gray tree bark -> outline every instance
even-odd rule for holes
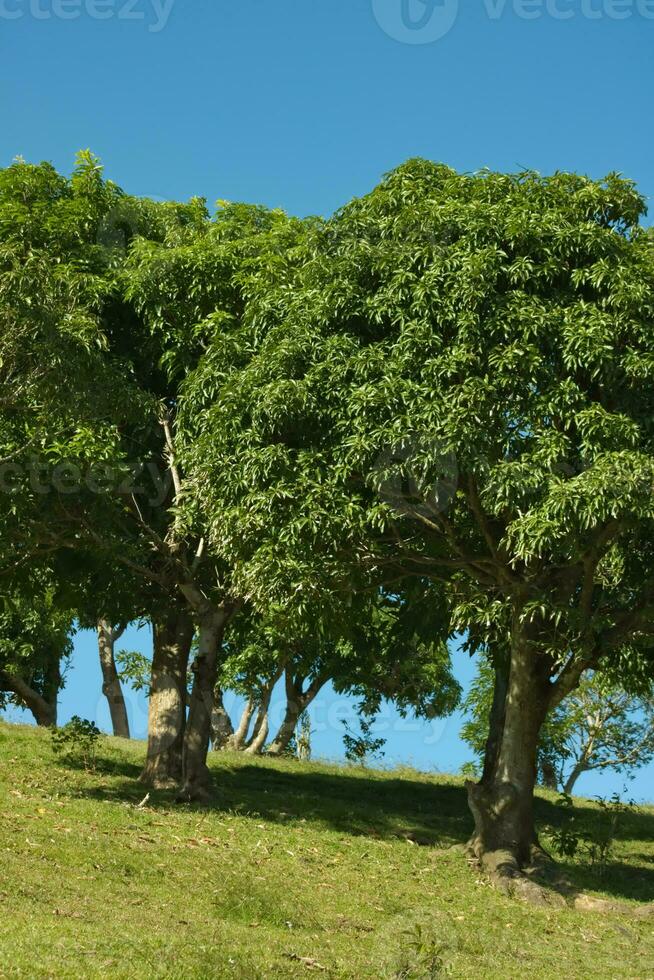
[[[211,785],[210,774],[207,764],[207,757],[211,735],[211,725],[218,668],[218,654],[224,629],[230,614],[226,609],[212,609],[204,612],[199,618],[199,642],[198,653],[193,665],[194,680],[183,747],[183,785],[178,799],[185,801],[203,801],[208,798]]]
[[[541,762],[540,767],[542,779],[542,784],[544,787],[553,791],[558,791],[559,783],[556,770],[553,764],[549,761],[545,762]]]
[[[211,740],[212,744],[215,749],[223,749],[234,735],[234,729],[229,715],[224,706],[223,699],[223,691],[217,686],[214,693],[214,705],[212,715],[212,733]]]
[[[482,782],[486,783],[491,780],[496,766],[503,736],[506,714],[506,703],[508,691],[509,673],[510,665],[509,661],[510,655],[507,651],[502,650],[497,653],[494,665],[494,685],[493,698],[489,721],[489,732],[485,748]]]
[[[588,770],[588,766],[582,760],[574,766],[566,780],[563,791],[566,795],[572,795],[573,790],[580,776]]]
[[[480,783],[467,783],[469,805],[475,820],[475,832],[469,846],[482,865],[500,884],[507,885],[508,880],[517,878],[519,871],[529,863],[536,838],[533,811],[533,796],[537,772],[537,752],[540,731],[548,710],[550,691],[549,675],[537,654],[524,637],[518,634],[514,637],[501,731],[493,734],[498,745],[493,747],[491,758]]]
[[[251,722],[257,706],[251,697],[245,704],[239,723],[235,732],[229,739],[225,747],[235,751],[241,751],[245,746]]]
[[[284,718],[273,740],[267,750],[269,755],[276,756],[282,755],[286,750],[295,732],[299,718],[302,712],[301,706],[295,694],[289,697],[287,693],[287,700]]]
[[[314,679],[308,689],[304,692],[304,678],[294,678],[291,670],[287,668],[285,672],[286,702],[285,716],[276,735],[267,750],[267,754],[274,756],[281,756],[287,748],[295,732],[300,715],[307,709],[327,682],[328,678],[324,676],[320,676]]]
[[[151,686],[149,700],[148,739],[146,762],[140,777],[141,782],[155,788],[169,788],[178,786],[182,778],[182,761],[186,711],[186,679],[189,655],[194,631],[192,622],[185,608],[175,607],[167,614],[153,620],[153,656]]]
[[[122,630],[114,629],[111,623],[103,619],[98,622],[97,628],[99,655],[103,680],[102,691],[108,702],[114,736],[130,739],[130,732],[127,711],[123,692],[115,661],[115,643],[122,634]]]
[[[257,714],[257,720],[252,739],[244,750],[245,754],[252,755],[257,755],[262,753],[269,733],[269,707],[270,697],[268,696],[259,706]]]
[[[265,745],[269,731],[269,711],[271,699],[274,689],[284,670],[285,664],[280,664],[278,668],[263,689],[257,712],[257,719],[254,730],[252,739],[245,750],[246,754],[261,754]]]

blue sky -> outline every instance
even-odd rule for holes
[[[128,0],[134,7],[128,20],[127,0],[0,0],[0,161],[7,163],[17,152],[31,160],[46,158],[69,170],[76,149],[89,146],[104,159],[110,176],[135,194],[183,198],[199,193],[210,198],[244,199],[284,207],[297,214],[326,213],[373,186],[381,174],[411,156],[423,155],[463,169],[496,168],[576,169],[596,176],[617,168],[637,180],[645,194],[653,193],[653,144],[648,123],[654,67],[654,20],[643,18],[634,0],[556,0],[573,18],[561,21],[535,6],[536,19],[523,19],[517,0],[460,0],[457,21],[444,37],[432,43],[409,44],[393,39],[379,24],[402,36],[401,0],[176,0],[164,28],[155,33],[154,0]],[[108,20],[95,20],[92,3],[107,3]],[[617,21],[611,4],[625,4],[629,18]],[[71,21],[56,16],[60,3],[70,4]],[[409,0],[417,17],[424,0]]]
[[[132,193],[167,198],[241,199],[281,207],[296,214],[329,213],[352,197],[368,191],[386,171],[411,156],[423,155],[469,171],[485,166],[497,169],[578,170],[596,177],[617,169],[636,181],[644,195],[654,195],[654,141],[649,124],[654,73],[654,0],[385,0],[0,0],[0,167],[19,154],[31,161],[46,159],[68,172],[77,149],[89,147],[102,157],[108,175]],[[424,731],[390,732],[387,759],[407,759],[427,768],[456,769],[467,755],[457,742],[458,720],[450,719],[427,745]],[[103,719],[92,638],[82,635],[64,697],[64,716],[75,712]],[[621,790],[622,779],[588,779],[580,786],[587,793]],[[340,742],[330,727],[315,738],[318,751],[335,755]],[[630,792],[652,797],[652,770],[641,772]],[[462,662],[459,669],[465,681],[470,666]],[[147,641],[141,633],[130,646]]]

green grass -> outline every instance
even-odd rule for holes
[[[55,759],[47,732],[0,723],[0,977],[280,978],[316,975],[338,978],[399,977],[398,967],[414,964],[408,978],[442,975],[476,978],[654,978],[654,920],[530,907],[505,897],[490,888],[468,864],[461,845],[471,832],[462,781],[405,771],[385,772],[218,754],[211,757],[217,788],[215,807],[208,809],[175,806],[169,793],[153,793],[146,807],[136,807],[144,794],[136,781],[144,745],[104,738],[94,772],[68,766]],[[603,876],[576,863],[566,867],[567,875],[584,890],[633,903],[654,900],[654,809],[627,815],[612,863]],[[411,935],[417,925],[433,955],[434,971],[421,966]],[[539,798],[539,824],[553,823],[559,816],[551,795]],[[579,802],[580,819],[594,820],[593,805]]]

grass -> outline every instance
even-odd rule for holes
[[[405,771],[380,772],[315,763],[247,759],[226,753],[211,756],[218,795],[211,809],[175,806],[169,793],[153,793],[145,807],[137,807],[144,794],[136,782],[144,745],[103,738],[94,772],[68,766],[55,758],[47,732],[0,722],[0,976],[39,978],[281,978],[320,975],[330,978],[436,977],[505,978],[654,978],[654,920],[530,907],[496,893],[468,864],[461,846],[471,831],[462,781]],[[573,862],[565,873],[584,890],[633,903],[654,900],[654,810],[650,808],[626,816],[614,860],[603,875]],[[537,805],[540,825],[559,819],[552,795],[543,794]],[[579,801],[578,820],[595,819],[593,804]]]

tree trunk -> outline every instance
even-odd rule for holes
[[[549,790],[556,791],[558,790],[559,784],[556,769],[554,765],[551,761],[547,760],[542,762],[541,760],[540,769],[542,781],[542,785]]]
[[[251,697],[245,704],[237,729],[226,744],[226,748],[236,751],[240,751],[244,748],[247,738],[251,721],[256,709],[255,701]]]
[[[475,832],[469,847],[497,884],[508,890],[514,889],[521,869],[529,864],[535,839],[533,808],[533,795],[537,771],[537,753],[540,730],[547,714],[550,690],[549,679],[536,652],[522,635],[515,635],[512,647],[503,725],[497,748],[491,752],[492,759],[479,784],[467,783],[469,805],[475,820]]]
[[[287,699],[284,719],[283,720],[278,731],[268,749],[268,754],[272,756],[280,756],[285,752],[295,732],[298,720],[303,708],[294,691],[291,695],[287,694]]]
[[[269,731],[269,711],[271,699],[274,689],[284,670],[284,664],[281,664],[270,679],[263,689],[262,694],[257,713],[257,719],[254,730],[252,739],[245,750],[246,754],[260,754],[263,750]]]
[[[285,678],[286,688],[286,709],[283,721],[273,741],[267,750],[267,754],[274,756],[280,756],[285,752],[295,732],[300,715],[307,709],[327,682],[326,676],[316,678],[304,693],[303,688],[303,679],[294,679],[291,671],[287,669]]]
[[[198,654],[193,665],[194,680],[184,741],[183,762],[183,786],[178,798],[181,801],[202,801],[208,799],[211,783],[207,757],[211,735],[211,725],[218,668],[218,652],[222,642],[222,635],[229,615],[223,610],[216,610],[202,614],[199,623],[199,643]]]
[[[39,727],[56,727],[57,715],[57,705],[55,697],[54,703],[50,703],[36,691],[20,676],[0,671],[0,685],[6,689],[12,691],[32,714]]]
[[[588,768],[583,762],[578,762],[571,771],[566,781],[563,789],[563,793],[571,796],[575,785],[579,778]]]
[[[509,677],[509,651],[501,650],[496,653],[494,664],[494,687],[493,698],[489,720],[489,731],[485,748],[483,772],[481,782],[486,783],[491,782],[496,766],[504,730]]]
[[[255,719],[252,734],[244,746],[244,750],[246,750],[258,739],[262,726],[265,720],[267,727],[267,714],[265,702],[265,695],[262,695],[257,706]]]
[[[57,723],[58,705],[58,695],[62,684],[60,659],[58,655],[53,657],[44,671],[43,692],[43,700],[50,706],[51,727],[56,727]]]
[[[260,704],[257,715],[257,721],[252,739],[245,749],[245,754],[254,755],[262,754],[269,732],[269,719],[268,715],[269,709],[270,695],[268,695],[264,701]]]
[[[186,679],[189,655],[194,632],[191,620],[185,609],[176,608],[167,614],[153,621],[153,655],[151,685],[149,701],[148,740],[146,763],[140,777],[140,781],[155,788],[169,788],[179,785],[182,778],[182,760],[186,710]]]
[[[224,706],[223,699],[223,691],[217,686],[214,693],[214,705],[212,715],[212,732],[211,741],[214,749],[223,749],[234,736],[234,729],[229,715]]]
[[[97,626],[99,654],[103,680],[102,691],[108,702],[114,736],[130,739],[128,716],[121,683],[116,667],[114,652],[115,643],[122,631],[114,631],[112,624],[101,619]]]
[[[307,725],[301,725],[299,730],[296,735],[297,757],[299,761],[309,761],[311,758],[311,730],[309,721],[307,717]]]

